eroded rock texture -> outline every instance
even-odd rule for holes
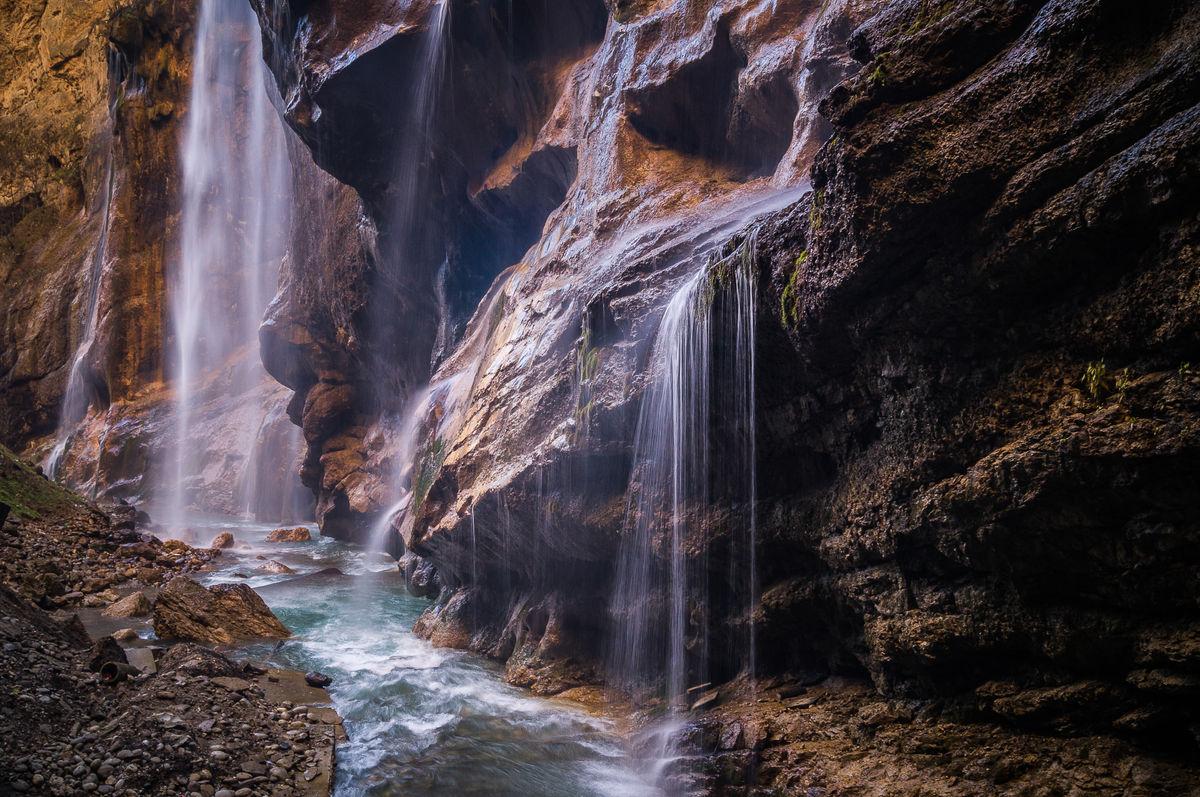
[[[0,97],[4,129],[0,273],[4,283],[5,312],[0,353],[0,438],[19,447],[54,430],[74,355],[81,343],[93,289],[99,296],[98,332],[82,367],[88,387],[99,406],[130,396],[160,376],[164,335],[163,262],[174,210],[169,200],[172,180],[177,179],[178,99],[187,94],[186,42],[191,25],[191,3],[37,2],[6,4],[3,14],[6,63]]]
[[[4,308],[0,345],[0,439],[40,461],[61,437],[70,434],[58,476],[98,498],[159,499],[174,442],[172,375],[176,350],[169,309],[179,270],[182,191],[181,143],[190,97],[197,3],[127,2],[9,4],[3,12],[9,62],[0,92],[4,130],[0,262]],[[199,453],[199,470],[185,486],[190,503],[208,512],[251,512],[277,520],[301,516],[307,503],[296,477],[299,435],[286,414],[291,392],[263,376],[245,391],[237,374],[256,369],[257,347],[245,346],[199,385],[198,417],[186,444]],[[64,417],[64,394],[74,369],[89,409],[82,421]],[[297,143],[296,180],[306,189],[318,170]],[[321,230],[341,228],[312,223],[329,215],[312,199],[303,222]],[[224,34],[253,43],[256,27]],[[209,279],[237,285],[236,273],[220,273]],[[203,324],[218,327],[226,320],[212,316]],[[230,135],[246,120],[230,119]]]
[[[384,76],[423,62],[433,5],[376,8],[341,26],[338,2],[260,6],[289,120],[325,168],[357,189],[378,235],[370,281],[345,293],[351,345],[331,345],[355,356],[322,377],[293,352],[272,367],[295,370],[293,415],[304,421],[312,476],[337,534],[360,534],[389,503],[389,479],[409,479],[413,495],[397,522],[422,589],[442,596],[418,628],[437,642],[473,648],[506,661],[509,679],[551,693],[598,677],[631,464],[630,449],[651,341],[667,298],[713,253],[746,258],[759,270],[758,421],[761,604],[754,613],[762,670],[868,677],[884,695],[970,701],[979,716],[1052,733],[1132,734],[1188,749],[1196,714],[1196,434],[1197,16],[1188,3],[1046,2],[897,3],[623,3],[534,14],[525,5],[453,4],[445,31],[449,44],[427,149],[405,162],[405,138],[380,132],[410,126],[404,94],[376,92]],[[729,522],[718,505],[686,554],[708,573],[711,675],[729,677],[743,661],[728,643],[748,619],[720,601],[729,566]],[[437,235],[405,239],[393,213],[397,160],[419,169],[416,194]],[[435,365],[411,471],[394,461],[397,418],[433,359]],[[371,305],[394,303],[383,284],[408,295],[381,328]],[[453,347],[457,318],[484,295]],[[367,385],[368,364],[384,361],[387,376]]]
[[[288,120],[324,167],[362,194],[377,244],[355,280],[324,289],[346,312],[336,337],[328,319],[291,314],[296,336],[335,342],[319,356],[270,345],[269,367],[297,391],[292,413],[305,423],[310,483],[320,483],[319,515],[327,532],[360,535],[389,504],[389,485],[408,465],[391,444],[409,398],[433,376],[435,413],[449,413],[446,430],[421,443],[438,447],[457,487],[445,495],[451,476],[434,485],[422,525],[437,525],[433,546],[454,546],[444,565],[465,551],[465,506],[518,478],[527,499],[518,522],[532,529],[541,510],[533,505],[534,474],[561,458],[552,445],[579,408],[572,381],[584,317],[615,324],[605,346],[623,337],[644,347],[658,311],[688,267],[754,215],[786,202],[786,190],[800,184],[827,126],[811,110],[826,91],[855,66],[846,51],[850,30],[866,13],[854,3],[708,3],[609,10],[601,2],[546,5],[519,3],[454,3],[440,24],[437,4],[418,3],[346,15],[337,4],[258,4]],[[414,118],[416,88],[382,91],[399,73],[421,82],[439,23],[444,29],[429,118]],[[572,536],[565,558],[595,562],[612,555],[611,514]],[[636,364],[635,346],[626,345],[619,361],[605,362],[604,378],[626,424],[636,395],[616,395]],[[623,487],[623,453],[578,448],[572,458],[616,460],[597,488],[610,502]],[[500,526],[484,519],[483,544],[498,549]],[[404,202],[420,207],[422,224],[405,224]],[[467,327],[462,321],[504,269]],[[629,444],[623,429],[611,428],[610,436]]]
[[[1193,745],[1198,659],[1196,599],[1200,513],[1193,486],[1199,474],[1197,348],[1197,146],[1200,142],[1200,19],[1193,4],[1019,2],[978,4],[893,4],[854,34],[854,51],[865,67],[821,103],[835,135],[816,160],[811,196],[772,223],[758,240],[772,273],[773,326],[764,318],[763,370],[780,376],[761,383],[764,496],[769,502],[762,647],[780,665],[861,672],[887,695],[974,693],[983,711],[1029,729],[1155,735],[1172,747]]]

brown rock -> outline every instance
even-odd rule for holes
[[[152,607],[150,602],[142,591],[136,591],[116,601],[103,610],[103,614],[108,617],[120,618],[139,617],[147,616],[151,613]]]
[[[225,549],[233,547],[235,540],[233,534],[228,531],[223,531],[213,538],[209,547],[213,549]]]
[[[261,572],[276,574],[294,574],[296,571],[286,565],[274,560],[269,560],[257,569]]]
[[[178,673],[194,676],[218,677],[223,676],[234,677],[239,671],[237,666],[226,657],[217,652],[193,643],[187,642],[171,646],[158,663],[159,670],[164,673]]]
[[[211,679],[213,683],[231,692],[239,692],[247,690],[253,687],[252,683],[242,678],[225,676],[219,676]]]
[[[89,652],[88,667],[92,672],[99,672],[105,664],[112,663],[127,665],[128,661],[123,649],[112,636],[105,636],[96,641]]]
[[[274,530],[267,535],[267,542],[306,542],[311,540],[311,535],[308,529],[304,527],[297,527],[293,528],[282,528]]]
[[[290,632],[269,609],[258,594],[245,584],[219,585],[207,589],[187,577],[176,577],[164,587],[154,606],[153,625],[156,634],[163,639],[182,639],[219,644],[230,644],[240,639],[289,637]]]

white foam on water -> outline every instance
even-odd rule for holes
[[[463,651],[436,648],[409,630],[428,603],[404,593],[401,578],[369,573],[375,558],[357,547],[324,537],[308,543],[265,543],[272,526],[247,522],[235,524],[215,519],[197,519],[189,525],[206,541],[222,530],[231,530],[238,542],[250,543],[248,549],[226,552],[216,562],[218,569],[202,577],[208,583],[238,581],[264,587],[263,598],[296,635],[272,656],[277,664],[322,671],[332,676],[331,698],[346,724],[350,740],[339,749],[336,795],[392,795],[520,794],[524,797],[646,797],[663,793],[647,783],[607,718],[594,716],[568,702],[541,699],[503,682],[498,666]],[[253,557],[260,554],[288,563],[298,574],[234,579],[232,574],[263,563]],[[305,579],[305,575],[336,565],[345,575]]]

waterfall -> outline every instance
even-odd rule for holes
[[[124,98],[129,71],[127,62],[121,52],[110,49],[108,53],[108,75],[110,85],[113,89],[109,98],[107,120],[108,124],[102,187],[100,215],[101,223],[98,240],[91,254],[86,291],[87,301],[80,341],[73,356],[58,420],[55,443],[43,466],[50,479],[58,479],[62,460],[73,434],[87,414],[92,402],[94,390],[87,377],[88,360],[92,357],[98,323],[100,290],[110,231],[112,201],[115,183],[113,152],[116,137],[115,118],[117,106]]]
[[[174,340],[174,441],[167,493],[169,525],[179,528],[194,497],[190,483],[206,465],[200,455],[206,441],[190,439],[206,386],[221,368],[230,368],[229,381],[219,387],[231,395],[245,394],[268,379],[257,356],[257,331],[285,249],[290,222],[290,172],[284,128],[270,100],[258,26],[250,5],[242,0],[202,0],[196,32],[192,82],[183,143],[183,198],[180,253],[169,291]],[[251,441],[229,441],[248,461],[255,460]],[[260,417],[269,409],[260,406]]]
[[[650,359],[656,376],[642,401],[634,447],[634,467],[626,510],[625,537],[619,559],[613,609],[618,618],[613,671],[617,685],[634,692],[664,675],[665,697],[673,702],[686,692],[687,678],[685,606],[689,572],[683,549],[691,528],[689,512],[708,505],[708,431],[711,339],[707,309],[705,272],[701,269],[688,278],[667,304]]]
[[[371,552],[388,552],[390,539],[397,520],[409,509],[415,480],[414,475],[415,462],[418,451],[418,434],[427,414],[430,396],[434,393],[427,386],[410,398],[402,423],[394,460],[399,470],[395,477],[395,501],[373,526],[369,533],[367,547]]]
[[[683,282],[665,308],[649,358],[652,381],[642,399],[634,442],[634,456],[611,608],[614,627],[608,662],[611,683],[634,697],[657,690],[667,703],[669,717],[678,717],[687,707],[688,692],[709,681],[714,605],[724,606],[740,622],[741,632],[726,633],[723,661],[739,661],[742,673],[752,680],[757,663],[752,611],[757,597],[755,423],[755,231],[729,254],[712,259]],[[729,558],[727,589],[719,594],[712,588],[709,556],[714,548]],[[660,760],[671,759],[670,731],[659,730]]]
[[[716,267],[728,280],[727,301],[719,303],[718,329],[726,333],[732,331],[734,346],[726,349],[724,378],[729,386],[726,408],[721,415],[729,420],[730,433],[727,439],[723,458],[729,499],[742,508],[733,514],[736,538],[732,542],[730,583],[745,612],[745,638],[746,652],[744,669],[752,685],[757,671],[757,645],[754,612],[758,594],[757,521],[756,362],[756,299],[758,266],[754,258],[757,249],[758,229],[756,225],[732,254],[717,263]]]
[[[449,13],[449,0],[443,0],[435,5],[422,39],[412,83],[407,119],[409,128],[402,136],[396,161],[395,190],[393,197],[392,218],[401,258],[408,256],[418,224],[417,211],[421,194],[421,164],[429,145],[429,131],[438,89],[442,80],[445,49],[445,31]],[[449,385],[444,381],[436,385],[427,386],[409,396],[404,412],[395,460],[398,473],[393,474],[395,501],[374,524],[368,533],[368,549],[374,551],[388,551],[389,537],[410,508],[417,479],[418,433],[427,414],[431,398],[442,394]],[[448,331],[445,326],[448,314],[445,309],[445,280],[449,264],[444,258],[436,279],[436,293],[441,323],[433,350],[435,358],[448,344]]]
[[[446,39],[445,30],[449,14],[449,0],[440,0],[433,10],[418,55],[410,97],[407,120],[410,129],[403,133],[397,157],[392,217],[399,239],[401,253],[413,244],[413,231],[418,223],[417,212],[421,195],[421,165],[429,146],[430,124],[443,74]]]

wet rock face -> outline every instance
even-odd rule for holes
[[[0,337],[0,439],[16,447],[53,430],[75,351],[80,344],[94,286],[98,296],[97,333],[82,367],[96,406],[128,396],[160,376],[164,341],[164,261],[171,239],[172,185],[177,179],[178,106],[186,94],[192,3],[136,3],[115,12],[108,3],[54,3],[9,5],[3,13],[7,63],[0,91],[0,115],[4,119],[3,176],[0,186],[0,270],[6,311]],[[104,231],[107,204],[107,246],[98,251]]]
[[[98,498],[153,499],[154,469],[169,459],[173,394],[163,379],[170,374],[169,279],[177,267],[180,248],[177,227],[182,181],[180,142],[188,112],[196,3],[137,2],[115,9],[108,3],[57,3],[5,8],[3,22],[13,62],[0,79],[0,111],[6,128],[0,153],[5,166],[0,182],[0,274],[5,277],[0,293],[0,439],[40,460],[48,452],[76,357],[91,411],[65,451],[58,474],[68,483]],[[196,507],[204,511],[252,513],[277,520],[306,516],[310,500],[297,480],[296,433],[284,412],[291,393],[265,379],[247,394],[233,396],[227,388],[258,353],[246,347],[202,388],[203,419],[187,444],[201,453],[202,469],[186,487]],[[95,331],[89,346],[84,333],[94,305]],[[255,440],[256,461],[247,461],[245,440]],[[265,419],[254,409],[273,406]]]
[[[1198,508],[1192,484],[1200,473],[1200,383],[1191,370],[1200,346],[1196,325],[1198,189],[1193,160],[1200,142],[1200,16],[1190,3],[1163,3],[1133,20],[1125,4],[1029,3],[891,4],[853,36],[863,70],[836,88],[821,105],[836,135],[816,159],[811,197],[764,229],[759,241],[771,272],[771,317],[763,317],[760,405],[764,512],[762,643],[771,665],[867,674],[881,691],[895,695],[974,693],[986,714],[1023,727],[1056,731],[1151,734],[1187,747],[1196,714],[1190,684],[1200,660],[1196,639]]]
[[[538,240],[495,284],[439,368],[415,468],[420,486],[404,528],[409,580],[444,597],[420,626],[426,635],[514,662],[509,676],[524,683],[570,683],[565,661],[595,659],[604,617],[647,350],[663,305],[697,257],[746,226],[753,190],[799,184],[815,155],[811,195],[760,228],[759,431],[763,601],[756,615],[763,668],[857,674],[891,695],[971,694],[992,718],[1063,732],[1181,732],[1190,715],[1161,696],[1187,689],[1195,667],[1196,509],[1188,486],[1196,477],[1195,177],[1197,12],[1177,2],[1134,16],[1127,5],[1035,2],[781,4],[773,17],[739,4],[611,2],[599,36],[585,17],[572,18],[562,50],[497,51],[469,9],[451,18],[455,58],[484,58],[494,74],[522,75],[534,100],[512,117],[501,95],[480,104],[470,134],[436,116],[422,171],[440,177],[423,197],[450,242],[447,318],[505,260],[472,257],[479,243],[501,241],[477,209],[533,236],[505,239],[504,253]],[[403,110],[377,104],[355,119],[346,110],[394,59],[413,58],[430,9],[414,3],[410,18],[384,19],[378,38],[334,35],[335,3],[321,3],[294,25],[264,6],[289,119],[330,170],[361,192],[387,262],[389,180],[377,170],[397,153],[377,149],[373,123]],[[385,505],[389,452],[361,383],[328,378],[292,406],[311,435],[309,476],[336,510],[335,531],[351,535]],[[455,101],[492,86],[456,70]],[[373,345],[357,324],[353,347],[329,345],[328,356]],[[359,142],[362,160],[335,150],[340,134]]]
[[[436,20],[436,4],[416,3],[347,17],[336,3],[264,3],[256,4],[288,119],[320,164],[363,196],[372,255],[356,280],[321,280],[321,291],[349,309],[335,327],[300,307],[264,328],[268,365],[297,391],[291,416],[303,422],[310,448],[304,476],[320,493],[318,512],[325,532],[357,537],[389,506],[389,483],[402,468],[385,432],[416,387],[430,379],[430,360],[446,361],[434,379],[457,380],[460,392],[485,373],[497,390],[454,412],[457,430],[443,442],[456,474],[432,487],[429,519],[463,535],[460,511],[473,482],[512,483],[518,471],[482,473],[456,460],[474,447],[479,459],[511,463],[515,451],[523,490],[532,491],[538,466],[560,459],[550,445],[575,412],[573,349],[587,316],[607,330],[604,381],[611,384],[606,402],[632,414],[620,387],[653,330],[654,318],[694,255],[733,233],[757,196],[801,182],[826,129],[807,110],[854,65],[846,52],[850,30],[866,15],[865,4],[780,2],[773,13],[752,2],[644,4],[451,3],[444,33],[444,72],[427,119],[414,119],[412,89],[391,90],[399,73],[416,83]],[[495,425],[500,438],[468,446],[466,433],[505,406],[512,428]],[[606,501],[614,501],[628,454],[616,449],[598,455],[614,475],[599,487]],[[611,528],[593,543],[578,534],[568,558],[583,550],[589,562],[612,554]],[[396,207],[410,189],[423,224],[403,225]],[[315,283],[329,266],[325,261],[296,271],[296,279]],[[490,282],[494,285],[469,328],[462,325]],[[671,263],[680,266],[661,281],[646,278]],[[494,524],[480,532],[494,548],[500,531]],[[519,522],[528,526],[539,510],[525,505]],[[534,388],[526,396],[515,393],[519,377]],[[617,439],[626,420],[610,422],[609,435]],[[586,451],[571,457],[580,465],[598,454]]]

